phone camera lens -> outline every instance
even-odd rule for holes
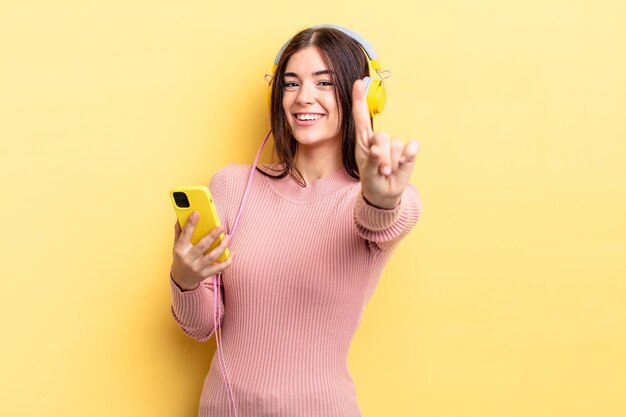
[[[176,205],[180,208],[189,208],[190,204],[187,195],[183,192],[174,192],[173,195]]]

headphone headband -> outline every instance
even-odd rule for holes
[[[355,40],[360,45],[371,62],[372,66],[376,71],[381,69],[378,59],[378,56],[371,44],[363,37],[356,32],[343,26],[328,24],[319,25],[311,27],[311,29],[319,29],[326,28],[338,30]],[[277,66],[284,51],[293,38],[289,38],[280,49],[277,54],[274,61],[274,66]]]

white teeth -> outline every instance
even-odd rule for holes
[[[316,120],[322,117],[322,115],[318,114],[297,114],[296,116],[298,120],[303,120],[301,121],[310,120]]]

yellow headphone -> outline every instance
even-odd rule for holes
[[[372,118],[383,111],[386,101],[386,90],[382,79],[375,79],[371,77],[363,77],[369,112]],[[376,53],[370,43],[364,38],[357,33],[344,27],[335,25],[318,25],[311,29],[326,28],[330,28],[338,30],[349,36],[357,42],[363,50],[372,68],[380,75],[381,66]],[[272,71],[272,78],[275,83],[275,78],[277,66],[284,51],[290,42],[291,37],[281,48],[276,55]],[[271,108],[271,104],[272,88],[273,82],[270,82],[267,92],[267,102],[268,108]]]

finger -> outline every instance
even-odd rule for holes
[[[367,104],[367,100],[365,92],[363,80],[358,80],[353,84],[352,97],[352,113],[355,125],[357,139],[357,143],[369,144],[369,140],[373,134],[371,120]]]
[[[199,257],[203,255],[206,250],[214,243],[216,239],[218,239],[223,232],[223,228],[217,227],[212,230],[198,241],[191,250],[190,254],[194,259]]]
[[[233,260],[233,256],[231,253],[229,257],[226,261],[222,262],[215,263],[203,269],[200,273],[203,278],[206,278],[224,271],[225,270],[232,265]]]
[[[366,153],[367,157],[364,166],[359,168],[359,173],[361,176],[361,178],[374,178],[379,175],[379,171],[380,157],[381,151],[377,145],[374,145],[367,149],[366,148]]]
[[[208,264],[215,263],[224,253],[228,247],[230,243],[231,239],[230,235],[225,235],[221,240],[219,244],[204,256],[208,259]]]
[[[374,150],[378,155],[378,173],[385,176],[390,175],[392,171],[391,164],[391,154],[390,137],[385,133],[381,132],[373,135],[371,142],[370,153],[375,146]]]
[[[199,213],[194,211],[189,217],[181,233],[180,243],[191,243],[191,239],[197,223],[199,219]]]
[[[175,237],[174,242],[176,243],[178,240],[181,233],[181,229],[180,225],[178,221],[176,221],[175,224]]]
[[[408,183],[410,179],[415,163],[416,156],[419,150],[419,142],[413,140],[408,142],[404,148],[401,158],[401,163],[400,163],[396,177],[399,183],[404,184]]]
[[[405,146],[400,140],[395,139],[391,139],[390,144],[390,164],[392,172],[397,172],[399,167],[400,162],[400,158],[402,157]]]
[[[402,152],[400,159],[401,164],[409,163],[413,163],[420,148],[420,143],[415,140],[410,140],[405,146]]]

